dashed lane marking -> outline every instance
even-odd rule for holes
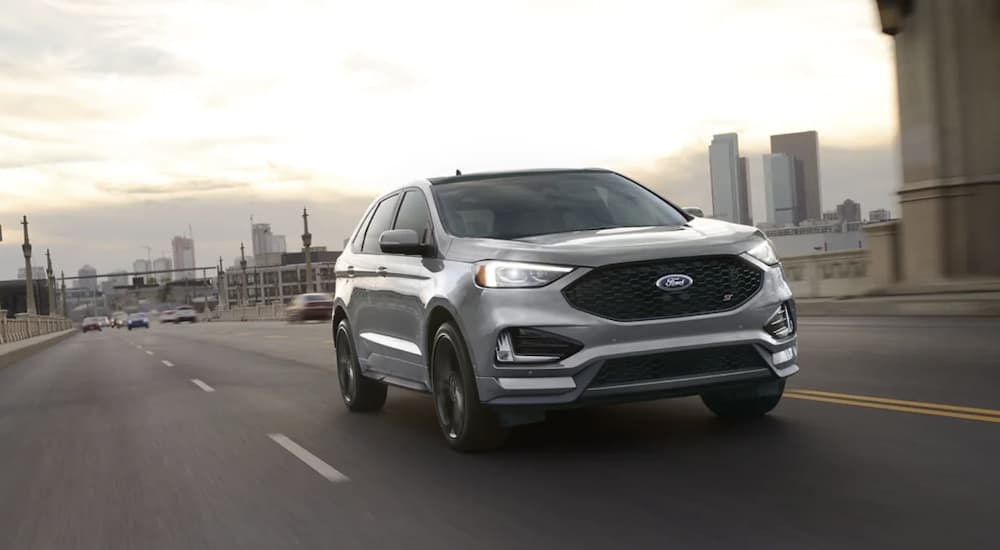
[[[201,389],[206,392],[214,392],[215,389],[199,379],[191,379],[192,383]]]
[[[329,481],[336,483],[349,481],[348,477],[331,466],[319,458],[284,435],[279,433],[273,433],[268,436],[286,450]]]

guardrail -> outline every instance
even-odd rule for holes
[[[31,315],[24,313],[16,314],[16,319],[7,319],[7,310],[0,310],[0,344],[15,342],[38,336],[66,330],[72,328],[72,323],[69,319],[58,317]]]
[[[268,320],[286,320],[285,306],[282,304],[270,304],[268,305],[244,306],[231,308],[221,311],[216,312],[213,320],[226,321],[245,321]]]

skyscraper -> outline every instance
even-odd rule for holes
[[[709,148],[710,172],[713,213],[714,218],[742,224],[751,224],[745,161],[739,156],[738,137],[735,133],[715,135]]]
[[[185,270],[175,273],[175,279],[195,279],[195,257],[194,242],[192,238],[180,236],[175,236],[172,240],[173,261],[174,269]]]
[[[279,253],[283,253],[287,251],[286,239],[284,235],[276,235],[271,232],[271,227],[269,223],[253,223],[251,227],[252,231],[252,248],[254,257],[259,257],[266,254]]]
[[[799,221],[807,219],[820,220],[822,216],[820,185],[818,165],[818,135],[816,131],[803,132],[775,135],[770,136],[771,148],[771,154],[784,153],[794,159],[796,180],[796,194],[798,201],[796,207],[798,213],[797,217]]]
[[[168,258],[156,258],[153,262],[153,271],[166,271],[173,268],[174,263]],[[164,277],[170,278],[170,273],[157,273],[157,278]]]
[[[778,226],[791,225],[797,225],[801,220],[798,216],[798,201],[795,176],[796,172],[794,159],[785,153],[763,155],[764,184],[767,218],[770,223]]]
[[[846,199],[843,203],[837,205],[836,209],[839,219],[848,222],[861,222],[861,204],[850,199]]]
[[[95,292],[98,287],[98,282],[96,277],[97,271],[95,268],[89,265],[85,265],[78,270],[78,277],[89,277],[82,279],[77,279],[77,288],[85,288]]]

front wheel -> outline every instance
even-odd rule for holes
[[[358,360],[353,348],[349,324],[346,319],[340,322],[337,328],[336,344],[337,370],[342,399],[346,407],[353,412],[367,412],[380,410],[384,406],[387,396],[387,388],[385,384],[364,376],[361,373]]]
[[[473,368],[464,341],[456,328],[449,323],[444,323],[435,334],[431,357],[433,399],[439,425],[446,440],[453,449],[466,452],[490,450],[502,446],[508,434],[508,430],[501,426],[495,414],[480,403]]]
[[[779,380],[753,386],[703,393],[701,397],[704,404],[715,414],[724,418],[751,418],[763,416],[775,408],[782,398],[786,380]]]

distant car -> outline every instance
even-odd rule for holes
[[[175,316],[173,321],[176,325],[182,322],[186,322],[197,323],[197,315],[194,309],[190,306],[178,306],[175,311]]]
[[[289,322],[302,322],[308,320],[331,320],[334,301],[331,295],[324,293],[307,293],[295,297],[291,303],[286,309],[286,317]]]
[[[165,310],[160,313],[159,318],[160,323],[176,323],[176,314],[175,310]]]
[[[89,317],[84,319],[81,325],[82,331],[84,333],[97,330],[99,333],[102,329],[102,322],[103,318],[97,317]]]
[[[112,314],[111,326],[115,328],[120,328],[126,326],[129,315],[125,312],[119,311]]]
[[[149,328],[149,321],[147,316],[143,313],[135,313],[128,316],[126,323],[128,330],[132,330],[134,328]]]

